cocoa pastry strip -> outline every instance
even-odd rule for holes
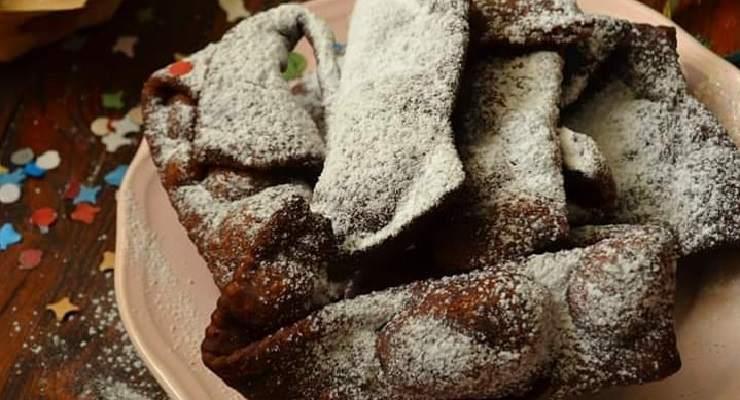
[[[468,80],[456,124],[457,143],[467,176],[460,199],[450,210],[451,217],[442,223],[435,239],[436,257],[440,265],[453,270],[471,270],[541,250],[566,236],[568,227],[559,142],[556,134],[563,63],[559,55],[553,52],[536,52],[518,57],[490,57],[474,60],[465,75]]]
[[[468,2],[464,0],[358,0],[352,18],[339,88],[328,110],[327,157],[316,187],[311,208],[331,220],[335,234],[341,238],[341,251],[348,254],[371,250],[409,230],[417,220],[439,206],[462,184],[464,173],[453,142],[450,120],[468,40]]]
[[[155,73],[145,85],[143,92],[146,137],[164,185],[184,227],[206,261],[223,293],[218,309],[243,325],[241,339],[258,337],[303,317],[335,296],[328,270],[335,257],[336,247],[329,221],[309,210],[311,171],[317,171],[323,158],[324,144],[308,112],[292,98],[288,85],[280,75],[288,52],[305,33],[312,42],[318,58],[318,79],[328,96],[339,77],[331,48],[333,38],[328,27],[300,6],[283,6],[244,21],[221,40],[183,61],[189,68],[184,72],[171,66]],[[237,115],[247,108],[254,114]]]
[[[564,120],[564,125],[591,136],[599,147],[614,175],[616,191],[616,207],[606,216],[605,221],[621,223],[658,223],[667,225],[674,230],[684,255],[740,243],[740,153],[727,132],[706,107],[689,94],[678,61],[674,29],[635,25],[613,56],[609,75],[585,98],[576,103]]]
[[[660,379],[676,371],[680,365],[672,327],[672,312],[676,251],[671,232],[656,226],[602,226],[574,229],[570,241],[577,248],[534,256],[463,275],[416,283],[330,304],[307,318],[263,338],[227,352],[215,353],[207,349],[218,339],[207,335],[204,345],[204,362],[228,383],[251,400],[283,398],[298,399],[443,399],[500,398],[538,391],[554,399],[568,399],[614,385],[627,385]],[[225,330],[239,331],[224,325]]]

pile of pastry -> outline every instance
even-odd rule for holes
[[[281,6],[241,22],[217,43],[152,75],[144,89],[146,136],[164,185],[183,226],[211,270],[221,293],[202,347],[204,364],[249,399],[431,399],[572,398],[613,386],[637,384],[662,379],[680,368],[672,319],[676,261],[683,256],[739,243],[740,231],[740,154],[726,131],[703,105],[689,94],[678,63],[674,30],[584,14],[569,0],[358,0],[352,15],[346,52],[340,56],[329,26],[299,5]],[[303,82],[286,82],[281,73],[292,47],[304,36],[310,40],[317,62],[316,72]]]

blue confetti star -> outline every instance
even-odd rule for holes
[[[82,185],[80,189],[79,193],[74,199],[72,204],[85,203],[95,204],[97,200],[98,193],[102,187],[98,186],[93,187]]]
[[[335,42],[333,45],[333,49],[336,54],[342,55],[345,53],[346,45],[341,43]]]
[[[6,250],[9,246],[19,242],[23,239],[15,230],[13,226],[9,223],[4,223],[0,229],[0,250]]]
[[[23,168],[24,172],[29,176],[36,178],[40,178],[43,177],[46,172],[46,170],[40,167],[34,162],[28,162]]]
[[[128,165],[122,165],[124,164],[118,166],[107,174],[104,178],[105,182],[114,187],[120,187],[122,181],[128,169]]]
[[[19,185],[26,179],[26,175],[22,168],[17,168],[10,173],[4,174],[0,174],[0,185],[7,184],[5,183],[10,183]]]

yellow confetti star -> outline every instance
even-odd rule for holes
[[[0,175],[5,174],[9,171],[8,170],[5,166],[1,165],[0,166]]]
[[[99,265],[99,271],[103,272],[112,270],[114,269],[115,259],[115,254],[114,252],[106,251],[103,255],[103,259]]]
[[[54,303],[47,304],[46,309],[54,313],[58,322],[63,321],[68,314],[76,312],[80,310],[79,307],[70,302],[70,298],[66,296]]]
[[[188,57],[190,55],[183,53],[175,52],[173,55],[173,59],[176,61],[180,61]]]
[[[227,22],[233,22],[250,16],[249,12],[244,5],[243,0],[219,0],[219,4],[222,9],[226,14]]]

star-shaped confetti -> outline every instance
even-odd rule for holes
[[[126,106],[123,100],[124,91],[118,91],[116,92],[108,92],[102,94],[102,101],[103,107],[111,109],[122,109]]]
[[[114,269],[115,261],[115,253],[110,251],[105,251],[103,255],[103,259],[99,265],[99,271],[104,272],[109,271]]]
[[[105,145],[106,151],[112,153],[117,151],[120,147],[134,144],[134,139],[127,138],[125,134],[114,133],[104,136],[101,141]]]
[[[117,38],[117,39],[115,44],[112,49],[113,53],[121,53],[125,55],[130,58],[134,58],[135,54],[135,47],[138,42],[138,37],[134,36],[121,36]]]
[[[77,306],[71,302],[69,297],[64,297],[56,302],[47,304],[46,309],[53,312],[58,322],[62,322],[66,316],[72,313],[77,312],[81,309]]]
[[[53,225],[56,221],[58,217],[57,212],[53,209],[49,207],[44,207],[35,210],[32,212],[30,222],[36,225],[45,233],[48,231],[49,226]]]
[[[10,162],[15,165],[22,166],[28,163],[34,159],[34,153],[31,148],[25,147],[27,148],[22,148],[12,152],[10,158]]]
[[[29,249],[21,251],[19,258],[19,269],[24,270],[30,270],[36,268],[40,263],[43,256],[43,252],[38,249]]]
[[[79,203],[75,208],[75,209],[70,216],[71,219],[77,221],[82,222],[86,224],[90,224],[94,221],[96,214],[101,210],[99,208],[87,203]]]
[[[55,169],[60,165],[61,159],[58,151],[54,150],[48,150],[36,159],[35,164],[39,167],[47,171]]]
[[[27,176],[29,176],[35,178],[39,178],[43,177],[46,172],[46,170],[40,167],[34,162],[28,162],[23,168],[23,169]]]
[[[80,191],[81,185],[76,179],[72,178],[68,183],[65,188],[64,197],[66,199],[71,200],[75,199],[78,195]]]
[[[114,169],[107,174],[106,174],[104,178],[105,182],[114,187],[120,187],[122,181],[128,169],[128,165],[119,165]]]
[[[6,250],[10,246],[17,243],[21,242],[22,236],[17,232],[15,230],[12,224],[8,223],[4,223],[0,229],[0,250]]]
[[[288,81],[301,77],[307,66],[307,61],[305,57],[298,53],[294,52],[289,52],[287,61],[286,68],[283,72],[283,78]]]
[[[233,22],[250,16],[249,11],[244,7],[243,0],[219,0],[219,5],[226,14],[226,18],[228,22]]]
[[[177,76],[181,76],[186,74],[193,70],[193,64],[186,60],[181,60],[171,64],[168,68],[168,70],[172,75]]]
[[[7,183],[20,184],[26,179],[26,175],[22,168],[18,168],[9,173],[7,173],[0,175],[0,185],[7,184]]]
[[[92,187],[92,186],[81,185],[79,192],[73,201],[73,204],[86,203],[95,204],[97,201],[97,197],[99,192],[101,188],[100,186],[96,186]]]
[[[137,12],[137,19],[139,23],[146,23],[151,22],[154,18],[154,12],[153,8],[149,7],[141,9]]]
[[[173,54],[173,60],[176,61],[180,61],[186,59],[189,55],[184,53],[176,52],[174,53]]]
[[[15,202],[19,200],[21,196],[21,190],[19,185],[11,183],[0,185],[0,203],[5,204],[10,204]]]
[[[5,174],[9,171],[8,170],[5,166],[1,165],[0,166],[0,176],[1,174]]]
[[[106,117],[98,117],[90,124],[90,129],[93,134],[97,136],[103,136],[108,134],[112,132],[109,126],[110,120]]]

